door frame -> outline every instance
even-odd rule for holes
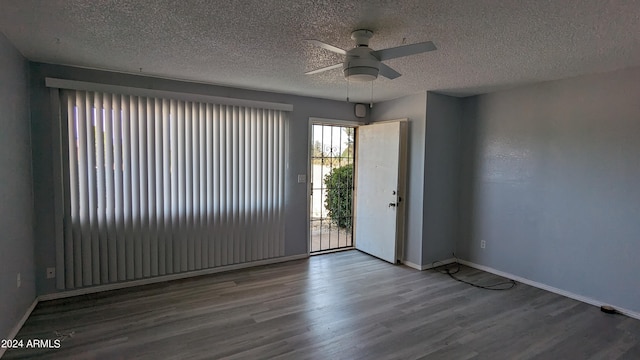
[[[311,191],[312,193],[310,177],[312,174],[312,146],[313,148],[312,139],[312,133],[313,125],[327,125],[356,127],[365,125],[365,122],[337,119],[314,117],[309,117],[308,128],[307,154],[306,187],[306,226],[307,252],[307,256],[311,256],[311,234],[310,230],[311,218]],[[354,161],[357,161],[354,155]]]

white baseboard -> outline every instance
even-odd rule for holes
[[[603,305],[611,305],[620,313],[633,318],[640,320],[640,313],[619,307],[612,304],[607,304],[601,301],[580,295],[564,290],[515,275],[508,273],[486,266],[463,260],[458,259],[458,262],[464,265],[510,279],[544,290],[554,293],[579,301],[599,307]]]
[[[29,317],[32,312],[35,308],[39,301],[39,300],[40,299],[36,298],[16,325],[11,331],[8,335],[7,340],[11,340],[14,339],[22,327]],[[0,357],[1,359],[7,349],[5,348],[0,347]]]
[[[453,258],[448,258],[450,259],[442,260],[423,265],[419,265],[406,260],[402,261],[403,264],[414,269],[419,270],[421,271],[448,264],[453,263],[457,260]]]
[[[165,275],[142,279],[123,282],[119,283],[109,284],[77,289],[38,296],[39,301],[45,301],[95,293],[132,287],[187,278],[196,276],[207,275],[222,272],[278,263],[308,258],[308,254],[295,255],[262,260],[223,266],[175,274]]]
[[[423,270],[421,266],[419,265],[406,260],[403,260],[402,263],[403,264],[411,268],[418,270]]]

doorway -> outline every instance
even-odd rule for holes
[[[353,205],[356,126],[330,124],[313,121],[311,125],[310,138],[310,254],[316,254],[353,248]]]

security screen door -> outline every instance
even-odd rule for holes
[[[310,209],[310,254],[353,248],[352,223],[352,207],[355,134],[354,126],[331,125],[320,123],[314,123],[311,127],[311,145],[310,184],[311,188]]]

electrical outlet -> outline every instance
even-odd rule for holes
[[[17,288],[20,288],[21,286],[21,273],[17,273]]]
[[[48,279],[55,278],[55,267],[50,267],[46,269],[46,278]]]
[[[485,240],[481,240],[480,242],[480,246],[482,249],[486,248],[486,242]]]
[[[299,174],[298,173],[297,178],[298,183],[305,183],[306,181],[306,174]]]

